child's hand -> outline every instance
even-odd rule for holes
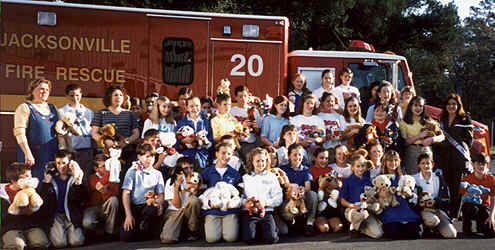
[[[429,132],[425,130],[425,131],[420,132],[419,136],[418,134],[419,138],[419,139],[423,139],[429,135]]]
[[[184,175],[181,175],[180,177],[179,175],[175,182],[176,187],[181,187],[179,186],[183,183],[184,179]]]
[[[126,216],[124,223],[124,229],[125,231],[129,231],[133,229],[135,221],[134,220],[133,216],[131,214],[130,216]]]
[[[351,208],[355,209],[359,209],[357,210],[361,209],[361,204],[353,204],[352,203]]]
[[[485,221],[485,224],[488,224],[488,226],[491,230],[495,229],[495,220],[493,220],[491,216]]]
[[[99,182],[97,182],[95,186],[95,189],[100,192],[101,192],[101,191],[103,187],[103,185]]]
[[[427,137],[429,138],[426,138],[422,140],[422,144],[426,147],[431,145],[432,143],[433,145],[433,138],[431,137]]]
[[[44,178],[43,182],[46,183],[50,183],[52,179],[52,176],[50,174],[46,173],[44,174]]]

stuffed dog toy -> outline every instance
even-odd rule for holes
[[[197,172],[193,172],[190,174],[185,176],[185,178],[184,182],[182,182],[180,191],[184,192],[188,192],[193,195],[197,195],[202,185],[202,180],[200,174]],[[184,175],[183,172],[182,175]]]
[[[196,137],[194,130],[192,127],[185,125],[187,126],[182,126],[182,127],[178,129],[176,133],[180,143],[179,146],[179,150],[189,149],[196,148],[198,143]],[[189,143],[184,143],[183,140],[187,138],[192,138],[193,140],[193,142]]]
[[[239,191],[232,185],[221,181],[216,183],[216,185],[207,189],[199,198],[202,202],[202,210],[208,210],[214,208],[218,208],[223,211],[226,211],[230,209],[235,209],[240,207],[242,202],[239,195]]]
[[[59,145],[59,149],[65,149],[71,151],[73,151],[72,144],[72,140],[70,136],[71,134],[75,136],[80,136],[80,133],[74,128],[76,120],[76,118],[75,114],[68,112],[64,113],[64,114],[61,119],[56,122],[55,126],[55,130],[58,136],[57,137]]]
[[[294,215],[299,215],[304,214],[308,212],[307,208],[305,207],[304,198],[305,193],[304,188],[299,186],[296,184],[289,184],[288,187],[286,194],[286,199],[287,197],[288,201],[285,206],[285,211]]]
[[[339,195],[339,190],[342,185],[342,183],[338,177],[336,172],[332,171],[319,177],[317,181],[318,183],[318,198],[319,202],[318,207],[318,211],[322,211],[326,209],[329,204],[332,208],[337,208],[337,202]]]
[[[289,180],[286,174],[282,169],[278,168],[270,168],[269,171],[275,174],[279,183],[282,187],[285,187],[289,182]]]

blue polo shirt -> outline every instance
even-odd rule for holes
[[[388,207],[379,215],[379,219],[385,224],[395,222],[418,222],[419,218],[418,214],[410,207],[408,201],[404,199],[400,196],[396,195],[397,199],[400,204],[398,207]],[[400,176],[397,175],[392,181],[392,186],[397,187]]]
[[[133,205],[140,205],[146,202],[144,198],[146,192],[150,190],[154,191],[157,194],[164,193],[164,181],[161,172],[151,167],[147,169],[139,170],[133,165],[126,173],[122,188],[131,191],[130,197]]]
[[[211,166],[205,169],[201,174],[204,182],[208,188],[215,186],[217,182],[223,181],[236,187],[241,181],[241,177],[237,170],[227,165],[227,171],[221,176],[219,172],[216,170],[215,165],[211,165]],[[219,209],[211,209],[204,211],[203,215],[216,215],[221,216],[238,213],[241,209],[232,209],[227,211],[223,211]]]
[[[312,181],[313,179],[312,175],[311,174],[310,169],[302,164],[299,168],[300,169],[295,170],[292,165],[289,163],[285,165],[283,165],[280,167],[286,174],[290,182],[290,183],[294,183],[300,186],[304,186],[305,181]]]
[[[261,137],[264,137],[268,139],[271,143],[275,143],[278,139],[280,136],[281,131],[283,126],[289,124],[289,122],[287,118],[281,117],[277,117],[276,115],[270,114],[264,118],[261,127]]]
[[[345,179],[344,179],[341,190],[340,191],[340,197],[351,203],[355,203],[360,202],[360,196],[364,191],[364,187],[367,186],[373,186],[370,178],[369,171],[369,170],[363,174],[362,178],[357,177],[354,173],[349,177]]]

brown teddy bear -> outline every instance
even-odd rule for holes
[[[61,119],[56,122],[55,126],[55,130],[58,136],[57,136],[59,147],[59,149],[63,149],[71,151],[73,151],[72,145],[72,141],[70,136],[71,134],[75,136],[80,136],[81,134],[74,128],[76,120],[76,116],[72,113],[68,112],[65,112]]]
[[[156,201],[157,197],[157,196],[153,190],[149,190],[145,193],[144,197],[147,206],[151,206],[158,207],[158,202]]]
[[[285,211],[294,215],[298,215],[307,213],[308,211],[306,207],[305,206],[304,199],[305,195],[304,188],[299,186],[296,184],[289,184],[288,187],[286,194],[288,201],[285,206]]]
[[[318,207],[318,211],[322,211],[326,209],[328,205],[332,206],[333,208],[337,208],[337,200],[339,196],[339,190],[342,185],[341,181],[338,177],[336,172],[333,171],[326,174],[320,176],[317,181],[318,183],[318,198],[319,202]]]
[[[43,203],[43,199],[41,197],[36,191],[36,187],[38,186],[39,182],[37,178],[29,177],[25,177],[27,178],[22,178],[17,181],[17,185],[22,189],[17,192],[11,204],[8,209],[8,213],[15,215],[19,215],[21,212],[21,207],[28,207],[27,211],[25,211],[28,215],[38,211]]]
[[[261,202],[253,197],[251,197],[245,201],[244,206],[248,211],[250,216],[256,215],[262,218],[265,216],[265,209]]]
[[[390,206],[395,207],[399,206],[399,203],[396,196],[395,196],[397,189],[391,185],[391,181],[388,175],[380,175],[374,178],[372,182],[372,183],[374,187],[377,191],[378,202],[379,202],[381,208],[384,209]]]
[[[105,125],[99,129],[99,134],[100,132],[101,136],[97,143],[98,143],[98,146],[105,148],[107,143],[106,144],[106,140],[111,140],[115,143],[123,143],[128,144],[129,142],[127,139],[122,136],[117,132],[115,127],[115,123],[110,123]]]
[[[285,187],[289,182],[289,180],[286,174],[282,169],[278,168],[270,168],[269,171],[273,173],[276,176],[279,183],[282,187]]]
[[[430,119],[426,119],[423,127],[420,132],[427,131],[428,133],[427,137],[438,136],[436,135],[441,135],[442,133],[440,126],[440,125],[436,120]]]

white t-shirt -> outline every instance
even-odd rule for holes
[[[172,200],[174,196],[174,187],[175,183],[171,183],[171,179],[169,178],[166,183],[165,185],[164,198],[168,203],[169,205],[167,209],[170,210],[178,210],[182,208],[186,205],[187,200],[190,194],[189,192],[179,192],[179,196],[181,200],[181,206],[180,208],[176,208],[172,203]]]
[[[230,112],[238,121],[242,123],[245,120],[249,118],[248,111],[248,109],[242,108],[237,106],[233,106],[235,107],[232,107]],[[250,133],[248,137],[244,139],[242,137],[240,140],[241,142],[254,143],[256,142],[256,133]],[[254,117],[259,128],[260,127],[261,128],[262,123],[262,119],[258,110],[256,109],[255,108]]]
[[[299,133],[299,139],[302,140],[306,138],[317,128],[324,128],[325,126],[323,120],[319,117],[315,115],[309,116],[309,117],[302,115],[298,115],[296,116],[291,118],[289,122],[293,125],[295,126]]]
[[[227,167],[223,168],[216,168],[215,166],[215,170],[219,173],[222,178],[223,178],[223,176],[226,172],[228,168]]]
[[[346,166],[348,167],[343,168],[336,165],[338,164],[335,163],[333,163],[329,165],[338,175],[339,176],[345,179],[352,175],[353,172],[352,172],[350,164],[346,163]]]
[[[341,108],[344,109],[345,103],[344,94],[346,94],[350,96],[354,96],[360,100],[360,93],[358,89],[356,87],[352,86],[348,85],[350,86],[339,85],[339,86],[335,88],[335,92],[333,93],[336,93],[338,98],[338,103]]]
[[[317,103],[319,106],[320,102],[320,99],[323,95],[326,92],[335,94],[338,98],[338,95],[334,88],[333,87],[330,91],[323,89],[325,88],[321,87],[319,88],[314,90],[312,93],[317,99]],[[339,104],[339,100],[337,98],[337,104]]]
[[[343,131],[342,124],[341,126],[342,115],[339,114],[335,112],[329,113],[320,112],[318,115],[323,121],[324,122],[326,135],[331,135],[336,139],[329,139],[328,141],[324,142],[323,147],[326,149],[333,148],[341,143],[339,136],[341,136]]]

